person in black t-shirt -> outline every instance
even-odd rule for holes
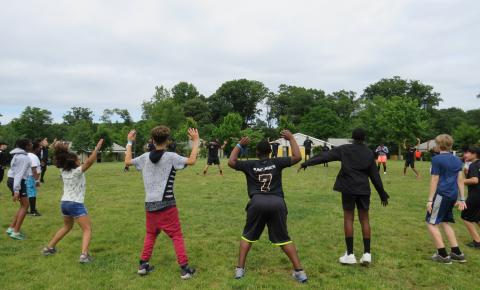
[[[403,172],[404,176],[406,176],[406,172],[408,167],[410,166],[417,178],[421,178],[419,174],[415,168],[415,161],[416,157],[415,156],[417,148],[420,143],[420,141],[417,137],[417,146],[407,145],[405,140],[403,145],[405,150],[406,150],[405,157],[405,164]]]
[[[274,158],[270,160],[271,146],[267,140],[262,141],[257,144],[256,149],[258,160],[238,161],[238,154],[250,143],[247,137],[242,138],[232,152],[228,164],[232,168],[245,174],[247,181],[247,189],[250,200],[246,208],[247,214],[247,218],[240,243],[240,251],[238,263],[235,274],[235,278],[239,279],[243,277],[245,273],[245,263],[247,255],[253,243],[259,239],[265,227],[268,226],[269,239],[275,245],[280,246],[293,264],[294,272],[293,277],[300,282],[307,282],[307,277],[302,267],[295,247],[289,236],[287,229],[287,208],[284,199],[284,194],[282,186],[282,170],[295,164],[301,160],[301,155],[299,147],[290,131],[284,129],[281,136],[290,141],[292,151],[292,157]]]
[[[310,140],[308,136],[307,136],[305,141],[304,141],[303,145],[305,149],[305,161],[307,161],[307,156],[309,160],[310,159],[312,147],[313,142]]]
[[[210,165],[217,165],[219,169],[220,174],[223,175],[223,171],[221,166],[220,164],[220,160],[218,154],[219,149],[224,149],[224,148],[227,143],[226,139],[223,145],[220,145],[218,139],[214,139],[206,145],[208,152],[208,158],[206,167],[204,168],[203,175],[205,176],[207,173],[208,169]]]
[[[7,151],[7,144],[3,142],[0,142],[0,184],[3,180],[4,176],[4,172],[6,167],[9,163],[9,154]]]
[[[327,152],[331,149],[325,144],[324,145],[322,148],[322,152]],[[323,163],[324,167],[328,167],[328,162],[325,162]]]
[[[302,164],[298,170],[305,169],[309,166],[320,164],[333,161],[341,161],[341,168],[339,172],[334,186],[334,190],[342,193],[342,202],[344,214],[344,225],[345,239],[347,250],[344,256],[339,258],[340,264],[356,264],[357,260],[353,252],[353,228],[355,208],[357,208],[359,219],[361,225],[364,247],[364,253],[359,262],[363,265],[369,265],[372,260],[370,250],[370,245],[371,231],[369,221],[369,209],[371,192],[369,179],[371,180],[380,197],[383,206],[387,206],[389,197],[383,186],[382,181],[378,172],[373,152],[364,144],[365,138],[365,133],[363,129],[357,128],[352,133],[353,144],[348,144],[337,147],[327,152],[323,152]]]
[[[461,216],[473,240],[472,242],[467,244],[469,247],[480,248],[480,236],[477,231],[476,224],[478,227],[480,220],[480,185],[479,181],[480,175],[480,148],[476,147],[470,147],[464,151],[464,155],[465,161],[470,162],[469,169],[463,184],[468,185],[468,196],[466,200],[466,209],[462,211]]]

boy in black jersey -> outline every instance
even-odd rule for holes
[[[218,155],[219,153],[219,149],[223,150],[228,141],[225,140],[223,145],[220,145],[218,139],[211,139],[213,140],[206,145],[208,152],[208,158],[206,167],[205,167],[203,172],[204,176],[206,175],[208,170],[209,166],[213,165],[217,165],[219,169],[220,174],[223,175],[223,171],[221,166],[220,164],[220,160]]]
[[[307,281],[307,277],[302,267],[295,247],[288,234],[287,227],[287,212],[282,185],[282,170],[295,164],[301,160],[301,155],[300,150],[291,132],[287,130],[282,130],[282,137],[289,141],[292,149],[292,157],[276,158],[270,160],[271,147],[268,141],[265,140],[258,143],[256,147],[257,156],[260,160],[238,161],[238,155],[249,142],[247,137],[242,138],[232,152],[228,164],[232,168],[236,170],[241,171],[246,175],[247,181],[248,192],[250,199],[246,209],[247,213],[247,218],[240,245],[239,257],[238,264],[236,269],[235,278],[239,279],[243,277],[245,273],[245,261],[252,244],[259,239],[265,227],[268,226],[269,239],[273,244],[281,247],[292,263],[294,268],[293,278],[302,283]]]
[[[469,247],[480,248],[480,236],[476,228],[480,222],[480,185],[479,181],[480,175],[480,147],[470,147],[464,151],[464,155],[465,161],[470,162],[469,168],[465,178],[464,183],[468,188],[468,196],[466,200],[466,209],[462,211],[461,216],[473,241],[467,244]]]

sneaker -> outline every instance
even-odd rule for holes
[[[297,281],[300,283],[306,283],[308,280],[306,273],[302,270],[303,271],[295,271],[292,273],[292,277]]]
[[[345,256],[340,257],[339,260],[340,263],[346,265],[352,265],[357,263],[355,255],[353,254],[348,255],[347,252],[343,255]]]
[[[196,270],[187,265],[181,267],[181,279],[186,280],[192,278]]]
[[[13,232],[9,235],[10,237],[11,238],[15,240],[25,240],[25,236],[22,233],[18,232],[17,233],[12,231]]]
[[[14,229],[10,227],[6,230],[6,234],[10,236],[13,232]]]
[[[386,172],[382,173],[385,175],[388,173]]]
[[[154,270],[154,266],[151,266],[148,262],[144,262],[142,263],[141,263],[138,269],[137,273],[142,276],[146,275],[153,271]]]
[[[35,212],[31,212],[30,214],[31,216],[35,216],[38,217],[42,215],[37,211],[33,211]]]
[[[468,247],[480,249],[480,242],[473,241],[471,242],[466,244]]]
[[[453,253],[450,253],[451,262],[452,261],[462,263],[466,263],[467,261],[464,254],[463,253],[459,255],[452,252]]]
[[[93,257],[91,256],[87,253],[88,254],[81,254],[80,259],[79,257],[79,262],[82,264],[89,263],[93,261]]]
[[[451,260],[450,256],[444,257],[440,256],[438,253],[435,253],[431,258],[433,261],[445,264],[452,264],[452,260]]]
[[[370,253],[364,253],[361,259],[360,260],[360,264],[364,266],[369,266],[371,264],[372,258]]]
[[[42,251],[43,255],[46,256],[52,255],[56,253],[57,252],[55,248],[44,247]]]
[[[245,270],[244,268],[236,267],[235,272],[235,279],[240,279],[244,277],[245,275]]]

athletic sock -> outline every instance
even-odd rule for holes
[[[303,271],[303,268],[299,269],[294,269],[296,273],[297,272]]]
[[[453,247],[451,248],[451,252],[452,252],[457,255],[461,255],[462,253],[459,248],[458,245],[457,247]]]
[[[370,253],[370,243],[371,239],[363,239],[364,249],[364,253]]]
[[[345,240],[347,248],[347,253],[348,255],[353,254],[353,237],[345,237]]]
[[[380,165],[377,166],[378,171],[380,171]]]
[[[147,262],[149,261],[140,260],[139,261],[140,266],[141,265],[149,263]]]
[[[36,197],[30,197],[29,199],[30,211],[31,213],[35,213],[36,211]]]
[[[387,172],[387,166],[385,165],[382,167],[384,168],[384,172]]]
[[[446,258],[448,255],[446,251],[445,247],[437,249],[437,251],[438,255],[439,255],[444,258]]]

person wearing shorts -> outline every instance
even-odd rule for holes
[[[250,140],[246,137],[242,138],[232,152],[228,164],[232,168],[245,174],[247,181],[247,189],[250,200],[247,205],[246,209],[247,217],[240,243],[240,252],[237,266],[235,270],[235,278],[240,279],[244,277],[246,259],[253,243],[259,240],[266,226],[268,230],[269,239],[272,244],[281,247],[292,263],[294,271],[293,276],[297,281],[303,283],[307,281],[307,277],[300,262],[295,246],[289,236],[287,228],[287,217],[288,211],[284,199],[284,194],[282,184],[282,170],[299,162],[302,158],[299,147],[290,131],[284,130],[281,135],[289,141],[292,149],[292,157],[273,158],[269,158],[271,151],[271,146],[267,140],[263,140],[256,145],[257,160],[239,161],[238,157],[244,147],[248,146]]]
[[[461,217],[473,241],[466,245],[473,248],[480,249],[480,235],[479,235],[476,227],[479,226],[480,220],[480,185],[479,181],[480,177],[480,147],[470,147],[464,151],[464,155],[465,161],[470,163],[464,184],[467,185],[468,192],[468,196],[466,200],[466,208],[461,212]]]
[[[220,160],[218,155],[219,149],[224,149],[224,148],[227,143],[225,140],[223,145],[220,145],[218,139],[214,139],[209,143],[207,144],[208,154],[207,164],[205,168],[204,167],[203,175],[205,176],[207,173],[209,166],[213,165],[217,165],[219,169],[220,175],[223,175],[223,171],[221,166],[220,164]]]
[[[26,181],[27,187],[27,193],[29,200],[30,212],[28,213],[32,216],[41,216],[36,207],[37,195],[38,191],[37,189],[40,185],[41,162],[37,155],[36,155],[41,149],[40,141],[38,140],[33,142],[32,152],[27,153],[30,159],[31,163],[31,168],[29,172],[29,175]]]
[[[341,168],[334,186],[334,190],[342,193],[342,204],[344,216],[344,225],[345,241],[347,250],[343,256],[339,258],[339,263],[347,265],[357,264],[353,249],[353,227],[355,208],[357,208],[359,219],[362,229],[364,252],[360,262],[363,265],[368,266],[372,261],[370,247],[371,231],[369,221],[369,210],[371,190],[369,185],[371,180],[379,195],[383,206],[388,205],[389,196],[384,189],[376,164],[374,153],[364,143],[366,137],[363,129],[357,128],[352,133],[353,144],[348,144],[333,148],[333,149],[315,156],[306,162],[301,164],[299,171],[308,167],[333,161],[341,161]]]
[[[460,210],[465,210],[464,187],[463,180],[462,163],[459,158],[450,153],[453,143],[453,138],[445,133],[434,138],[438,148],[436,150],[441,152],[432,159],[430,190],[427,205],[426,221],[429,232],[433,240],[437,251],[431,258],[433,261],[446,264],[451,264],[452,260],[458,262],[466,262],[465,255],[461,252],[453,229],[449,223],[454,223],[453,212],[453,208],[457,203]],[[451,254],[447,253],[440,228],[440,224],[442,226],[449,242],[451,247]],[[457,202],[458,196],[460,198]]]
[[[387,165],[386,167],[387,160],[387,156],[389,152],[389,150],[387,146],[386,146],[382,143],[376,148],[375,152],[377,155],[377,167],[379,172],[380,170],[380,165],[383,165],[384,173],[385,174],[387,174]]]
[[[409,167],[411,168],[417,178],[421,178],[419,174],[415,168],[415,161],[416,157],[415,157],[418,145],[419,145],[420,141],[421,140],[417,139],[417,146],[407,145],[405,140],[403,145],[405,150],[406,150],[405,155],[405,163],[403,173],[404,176],[406,176],[406,172]]]

